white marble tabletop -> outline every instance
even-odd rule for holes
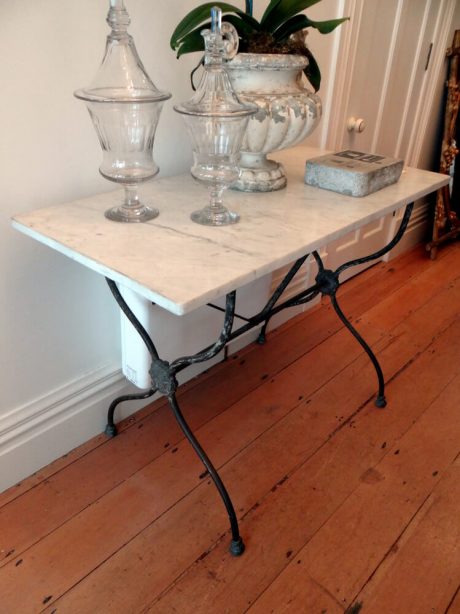
[[[182,315],[294,260],[349,232],[402,207],[448,183],[448,176],[411,168],[405,169],[399,182],[363,198],[350,197],[305,185],[303,180],[305,159],[326,153],[314,148],[298,147],[272,156],[284,164],[288,175],[288,188],[277,192],[252,194],[227,191],[224,202],[241,215],[240,223],[225,227],[204,227],[190,221],[190,213],[206,204],[208,191],[186,174],[152,181],[144,190],[152,204],[160,210],[158,218],[143,224],[122,224],[107,220],[102,213],[122,198],[120,190],[19,215],[12,219],[15,228],[88,267],[120,283],[175,314]]]

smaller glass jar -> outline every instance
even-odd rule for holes
[[[211,29],[202,30],[205,44],[204,70],[202,78],[195,94],[189,101],[174,107],[183,117],[191,139],[194,159],[191,173],[194,178],[208,186],[210,197],[209,205],[202,209],[192,213],[191,220],[204,225],[219,226],[236,223],[239,219],[238,214],[227,209],[222,202],[223,192],[240,177],[239,159],[242,141],[249,117],[257,112],[257,106],[242,104],[233,90],[223,62],[234,57],[238,48],[238,34],[232,24],[222,23],[222,11],[215,6],[211,11]]]

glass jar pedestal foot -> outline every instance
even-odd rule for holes
[[[105,213],[105,217],[112,221],[133,223],[140,222],[145,222],[154,219],[159,215],[159,211],[142,203],[139,199],[137,191],[137,185],[125,185],[125,200],[121,205],[108,209]]]
[[[213,187],[210,191],[210,204],[202,209],[193,212],[190,217],[196,223],[209,226],[221,226],[233,224],[238,222],[240,218],[238,214],[227,209],[222,203],[222,195],[224,188],[220,189],[216,189]]]

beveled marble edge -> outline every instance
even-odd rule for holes
[[[12,221],[12,227],[24,234],[30,237],[94,271],[122,285],[127,288],[129,288],[165,309],[176,315],[183,315],[186,313],[179,310],[176,304],[165,297],[149,289],[123,274],[91,258],[79,253],[63,244],[36,231],[25,225],[13,218]]]
[[[290,169],[291,183],[287,190],[265,195],[229,193],[225,202],[241,212],[242,222],[234,226],[216,229],[195,225],[187,218],[192,210],[203,205],[204,190],[186,175],[164,178],[150,185],[147,192],[161,209],[160,217],[146,224],[136,225],[117,225],[104,219],[103,211],[121,196],[119,191],[16,216],[12,224],[15,228],[80,263],[128,287],[176,315],[182,315],[282,266],[431,192],[448,183],[448,176],[407,168],[400,182],[361,199],[340,195],[303,184],[303,170],[306,158],[323,153],[313,148],[297,148],[275,154],[276,159],[282,159]],[[289,250],[283,244],[283,237],[296,244]]]

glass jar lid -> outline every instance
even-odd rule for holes
[[[110,0],[110,7],[107,18],[107,22],[111,28],[111,32],[107,37],[105,52],[102,63],[95,77],[89,87],[77,90],[74,95],[80,99],[92,102],[99,102],[140,103],[162,101],[170,98],[171,94],[158,90],[148,75],[139,57],[132,37],[127,31],[130,24],[130,19],[123,0]]]
[[[226,22],[222,23],[222,11],[214,6],[211,10],[211,29],[206,29],[201,32],[205,42],[204,72],[197,90],[190,100],[174,107],[177,112],[188,115],[226,117],[236,117],[254,114],[257,110],[256,106],[241,103],[233,89],[224,64],[236,55],[238,48],[238,34],[234,26]]]

